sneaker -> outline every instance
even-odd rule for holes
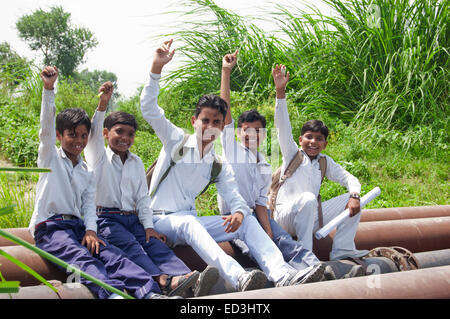
[[[252,270],[251,272],[247,271],[239,277],[237,290],[241,292],[246,291],[264,288],[267,282],[267,278],[266,276],[262,271],[258,270]]]
[[[193,288],[194,293],[194,297],[196,297],[205,296],[209,294],[211,289],[215,284],[217,281],[219,277],[219,272],[217,268],[208,265],[205,269],[200,275],[198,280]]]
[[[325,271],[326,266],[327,265],[323,263],[319,263],[315,265],[314,265],[312,269],[306,274],[300,278],[296,280],[291,280],[290,285],[297,285],[321,281]]]
[[[280,287],[289,286],[291,281],[302,272],[298,271],[294,270],[296,269],[290,269],[284,276],[284,277],[277,282],[275,283],[275,287]]]
[[[152,292],[149,292],[145,297],[145,299],[185,299],[180,296],[173,296],[169,297],[169,296]]]

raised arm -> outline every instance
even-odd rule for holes
[[[226,116],[225,121],[225,125],[228,125],[232,120],[231,112],[230,107],[231,109],[230,98],[230,77],[233,67],[237,64],[237,59],[238,49],[232,54],[227,54],[223,57],[222,62],[221,84],[220,97],[226,101],[228,107]]]
[[[43,82],[43,87],[40,120],[40,124],[39,139],[40,141],[38,153],[38,167],[47,167],[52,155],[55,150],[56,137],[55,124],[55,117],[56,111],[54,86],[59,74],[58,68],[56,67],[46,66],[40,74],[40,76]]]
[[[168,63],[172,60],[175,50],[170,51],[172,40],[166,41],[155,52],[148,83],[144,87],[142,92],[140,101],[141,105],[141,111],[144,118],[154,130],[156,134],[164,146],[167,146],[170,142],[174,143],[180,140],[184,134],[182,129],[179,128],[172,123],[165,117],[164,110],[158,106],[157,100],[159,92],[159,82],[164,65]]]
[[[285,65],[276,65],[272,72],[273,77],[276,90],[276,102],[274,120],[275,125],[277,129],[280,146],[284,162],[288,164],[298,150],[298,147],[293,138],[291,125],[287,108],[285,93],[286,87],[289,80],[289,72],[286,73]]]
[[[99,103],[96,111],[92,119],[91,130],[89,136],[88,143],[84,151],[86,162],[94,169],[105,153],[104,145],[103,130],[103,124],[108,103],[113,93],[113,85],[110,81],[103,83],[99,90]]]

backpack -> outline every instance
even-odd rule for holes
[[[281,173],[281,166],[272,174],[272,181],[269,189],[268,200],[268,205],[271,212],[272,219],[275,208],[276,204],[276,200],[279,190],[286,180],[287,178],[291,177],[296,170],[301,164],[303,161],[304,156],[300,149],[299,150],[288,165],[282,176]],[[326,157],[322,156],[319,159],[319,166],[321,173],[321,184],[325,176],[327,164]],[[318,198],[319,224],[321,228],[323,225],[323,218],[321,206],[321,199],[319,193]]]
[[[211,184],[216,182],[216,179],[221,172],[222,164],[219,159],[215,156],[212,166],[211,172],[210,179],[208,183],[202,191],[197,197],[203,194],[208,188]],[[171,161],[169,166],[161,177],[153,191],[151,192],[150,197],[154,197],[153,196],[161,183],[167,176],[172,167],[177,163],[171,158]],[[146,177],[148,188],[150,189],[151,180],[157,163],[156,159],[147,170],[146,173]],[[186,142],[190,135],[185,134],[183,140],[175,154],[179,155],[180,160],[184,155],[183,149]]]

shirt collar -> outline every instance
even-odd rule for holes
[[[108,145],[106,148],[106,152],[107,158],[111,161],[114,157],[115,156],[119,157],[120,160],[119,154],[118,156]],[[137,156],[128,150],[127,153],[127,160],[133,160],[137,158]]]
[[[81,165],[82,167],[87,169],[87,166],[84,161],[80,154],[77,158],[77,163],[74,167]],[[62,159],[69,161],[72,163],[71,161],[68,157],[65,152],[62,148],[63,147],[59,147],[58,150],[59,153]]]
[[[196,158],[200,159],[200,151],[198,146],[197,137],[195,133],[191,135],[190,135],[183,147],[184,150],[188,149],[192,149],[194,152]],[[214,145],[215,141],[213,141],[212,144],[207,152],[203,157],[203,159],[207,160],[215,156]]]

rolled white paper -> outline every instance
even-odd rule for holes
[[[316,239],[320,239],[325,237],[335,228],[341,223],[348,217],[349,219],[349,209],[345,209],[345,210],[316,232],[315,235]],[[360,209],[361,209],[378,196],[381,192],[380,187],[376,187],[362,197],[361,198],[360,205]]]

